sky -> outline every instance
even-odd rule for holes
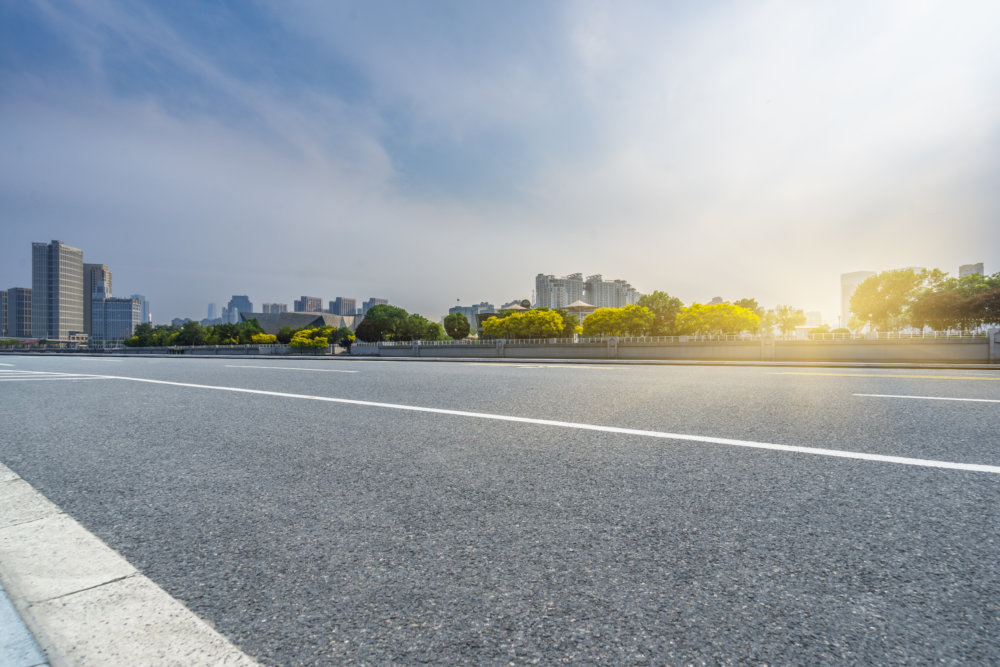
[[[453,305],[531,298],[535,275],[580,273],[627,280],[642,293],[664,290],[687,303],[754,298],[767,308],[783,303],[819,312],[836,325],[841,273],[924,265],[957,274],[959,264],[984,262],[987,273],[1000,272],[1000,4],[994,0],[616,2],[534,1],[215,1],[0,0],[0,287],[30,286],[30,242],[57,240],[84,249],[84,261],[110,265],[115,296],[142,293],[149,299],[155,322],[205,317],[208,302],[224,305],[232,294],[248,294],[258,311],[265,302],[291,303],[300,296],[386,297],[394,304],[437,320]]]

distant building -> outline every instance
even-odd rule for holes
[[[605,282],[599,273],[588,277],[585,283],[583,300],[599,308],[619,308],[637,303],[641,295],[630,284],[623,280],[617,279]]]
[[[217,304],[213,303],[209,303],[207,309],[207,319],[212,320],[219,318]]]
[[[172,326],[182,326],[186,323],[192,321],[191,318],[174,318],[170,321]],[[238,315],[239,311],[232,311]]]
[[[360,319],[352,316],[341,316],[328,313],[306,312],[284,312],[280,313],[240,313],[241,322],[256,318],[258,324],[265,333],[276,334],[284,327],[295,329],[323,327],[327,326],[336,328],[347,327],[353,331]]]
[[[817,311],[809,311],[805,313],[806,321],[805,326],[810,327],[818,327],[822,325],[822,316],[821,312]]]
[[[287,304],[281,303],[264,303],[263,306],[263,313],[273,313],[275,314],[284,312],[288,312],[288,308]]]
[[[32,317],[32,290],[28,288],[9,288],[6,292],[6,317],[7,325],[6,336],[21,338],[29,338],[33,336]]]
[[[981,261],[981,263],[961,265],[959,268],[959,278],[975,274],[984,275],[984,265]]]
[[[349,315],[353,316],[356,312],[357,308],[357,302],[355,298],[341,297],[336,297],[336,299],[329,302],[329,312],[332,314],[345,316]]]
[[[318,297],[303,296],[299,299],[294,301],[294,312],[322,312],[323,308],[323,302],[322,298]]]
[[[842,300],[841,318],[839,324],[840,327],[849,327],[850,317],[851,313],[850,306],[850,300],[859,285],[868,278],[877,274],[871,271],[857,271],[855,272],[841,274],[841,302]]]
[[[140,323],[152,324],[152,319],[150,305],[147,299],[143,295],[137,294],[133,294],[128,298],[140,300],[141,309],[141,318]]]
[[[563,307],[578,300],[584,300],[584,283],[582,273],[570,274],[561,278],[557,278],[553,275],[548,275],[539,273],[536,277],[535,298],[535,307],[556,308]]]
[[[135,298],[93,298],[92,303],[92,332],[89,340],[96,341],[118,341],[127,339],[134,334],[136,326],[142,322],[142,302]]]
[[[247,295],[233,295],[228,303],[227,307],[230,321],[235,322],[239,322],[238,313],[243,312],[253,312],[253,306]]]
[[[112,297],[112,274],[107,265],[101,264],[83,263],[83,310],[84,322],[83,331],[89,335],[93,335],[92,326],[92,305],[95,298],[100,299]]]
[[[50,243],[38,242],[32,244],[32,335],[40,339],[59,340],[69,340],[71,333],[82,333],[84,326],[83,251],[55,240]]]
[[[363,302],[362,314],[366,314],[373,306],[378,305],[389,305],[389,299],[375,297],[371,297]]]
[[[448,310],[448,314],[460,313],[463,314],[473,328],[476,329],[477,316],[481,314],[491,313],[495,313],[496,309],[493,304],[484,301],[474,305],[466,306],[457,305]]]
[[[509,302],[505,303],[500,306],[500,311],[505,310],[512,309],[516,310],[519,308],[524,308],[524,302],[528,303],[530,308],[530,300],[524,299],[516,299]]]
[[[7,291],[3,289],[0,293],[0,337],[7,337]]]

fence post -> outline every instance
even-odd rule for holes
[[[498,339],[496,343],[497,353],[497,358],[505,358],[505,339]]]
[[[1000,362],[1000,328],[992,328],[987,331],[987,336],[989,343],[989,352],[988,357],[989,363],[996,363]]]
[[[614,336],[608,338],[608,359],[618,359],[618,338]]]

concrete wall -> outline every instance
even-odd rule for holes
[[[351,354],[400,357],[594,359],[708,361],[852,362],[999,363],[1000,330],[994,330],[987,339],[952,339],[822,341],[773,341],[707,342],[691,341],[680,343],[619,342],[614,340],[600,343],[554,344],[510,344],[499,342],[494,345],[457,345],[426,343],[403,346],[355,346]]]

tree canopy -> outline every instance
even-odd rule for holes
[[[515,311],[503,317],[493,317],[483,321],[483,336],[489,338],[527,339],[536,338],[552,338],[560,336],[565,326],[562,316],[556,311],[535,309],[526,311]]]
[[[704,304],[693,303],[691,306],[683,308],[677,319],[677,329],[679,334],[690,335],[697,334],[742,332],[759,329],[761,321],[759,316],[751,310],[730,303]]]
[[[652,310],[645,306],[635,304],[619,308],[599,308],[584,319],[583,324],[583,335],[588,336],[643,336],[648,334],[654,325],[656,317]]]
[[[684,306],[682,301],[678,298],[670,296],[667,292],[657,290],[651,293],[640,297],[638,305],[648,308],[654,314],[654,320],[649,332],[653,336],[665,336],[676,335],[676,318]]]
[[[471,328],[469,321],[463,313],[459,312],[455,312],[450,314],[444,318],[444,327],[447,335],[453,339],[458,340],[465,339],[469,335]]]

